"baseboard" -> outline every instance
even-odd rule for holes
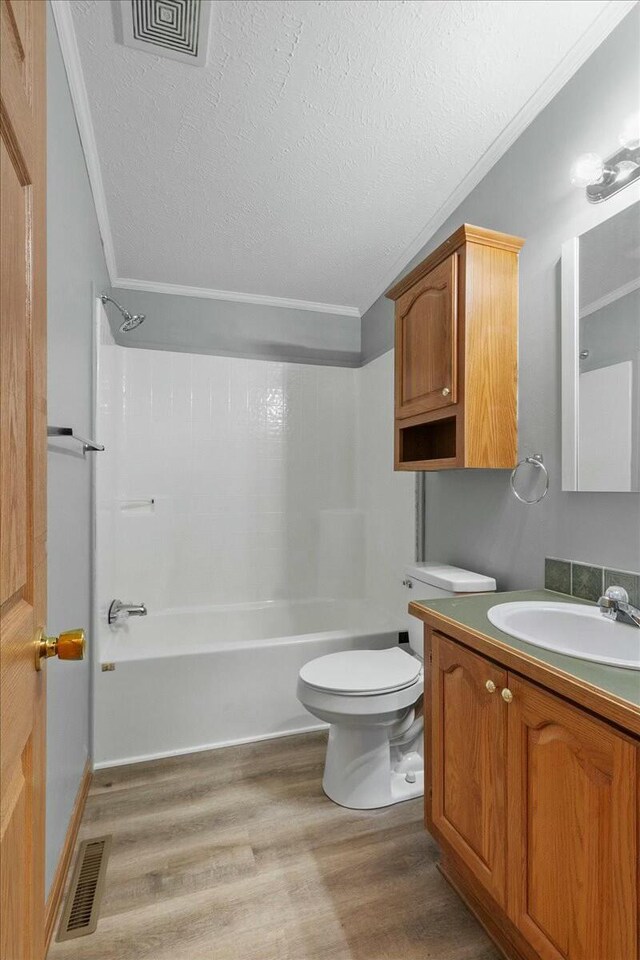
[[[92,767],[88,758],[83,771],[60,857],[45,908],[45,958],[49,948],[59,911],[61,906],[68,873],[92,777]]]
[[[276,739],[324,730],[330,726],[326,723],[317,723],[308,726],[256,736],[233,739],[172,750],[100,761],[96,761],[93,766],[94,771],[178,756],[221,749],[228,747]]]

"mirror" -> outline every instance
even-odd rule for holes
[[[640,202],[636,202],[588,231],[564,243],[562,253],[562,423],[563,489],[573,491],[636,492],[640,490]]]

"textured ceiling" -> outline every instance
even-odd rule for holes
[[[604,1],[526,0],[420,0],[221,0],[214,4],[208,66],[202,69],[126,48],[115,41],[114,5],[103,0],[74,0],[72,11],[103,179],[118,277],[219,289],[367,308],[403,263],[403,254],[455,189],[608,4]]]

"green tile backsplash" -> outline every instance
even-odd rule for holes
[[[609,586],[616,585],[623,587],[629,595],[630,602],[636,606],[640,606],[640,573],[623,571],[556,558],[545,558],[545,588],[553,591],[567,594],[584,600],[597,601]]]
[[[571,593],[571,562],[567,561],[550,558],[545,558],[545,588],[554,591],[570,595]]]
[[[575,597],[591,601],[596,601],[603,595],[603,568],[576,563],[572,563],[572,582],[571,593]]]

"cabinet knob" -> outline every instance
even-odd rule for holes
[[[504,688],[501,692],[502,697],[505,702],[510,703],[513,701],[513,694],[508,688]]]
[[[485,684],[486,690],[491,694],[495,693],[496,687],[495,683],[491,680],[487,680]]]
[[[450,392],[450,388],[446,387],[444,387],[441,392],[444,397],[449,396],[451,391]]]

